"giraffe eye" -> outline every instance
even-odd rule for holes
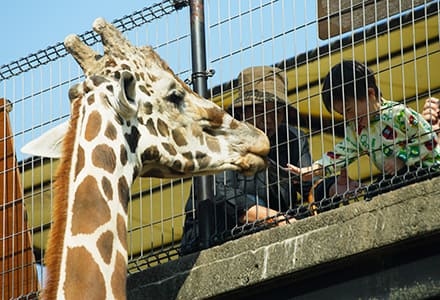
[[[173,89],[167,94],[166,99],[166,100],[175,104],[178,105],[183,101],[185,94],[183,91],[177,89]]]

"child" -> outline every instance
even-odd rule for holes
[[[301,168],[288,164],[289,171],[303,176],[303,180],[311,180],[312,176],[333,175],[340,169],[345,167],[362,155],[367,154],[378,169],[388,175],[396,174],[400,171],[406,171],[405,167],[420,166],[426,167],[440,163],[440,149],[437,138],[430,125],[420,114],[402,104],[383,99],[378,89],[373,72],[363,64],[355,61],[345,61],[333,67],[324,80],[322,96],[323,101],[328,111],[335,111],[344,115],[348,123],[344,140],[337,144],[333,152],[328,152],[319,160],[309,167]]]

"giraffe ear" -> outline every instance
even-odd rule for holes
[[[119,95],[118,111],[124,118],[128,119],[132,117],[136,114],[137,110],[136,95],[136,82],[134,77],[132,73],[127,71],[121,73],[120,84],[121,89]]]
[[[69,122],[67,121],[51,129],[43,134],[39,137],[31,141],[22,147],[21,150],[22,153],[29,154],[34,156],[38,156],[52,158],[60,158],[64,137],[68,129]]]

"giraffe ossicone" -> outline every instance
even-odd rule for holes
[[[248,174],[252,174],[266,167],[265,157],[269,150],[269,141],[263,132],[247,123],[237,121],[212,102],[200,97],[181,81],[151,47],[135,47],[112,25],[101,19],[97,19],[92,27],[100,35],[104,48],[104,55],[99,54],[88,47],[76,36],[68,36],[65,41],[66,48],[82,68],[86,76],[86,80],[70,88],[71,116],[69,122],[54,129],[24,147],[21,151],[42,156],[61,157],[56,177],[52,227],[45,257],[47,276],[43,297],[47,299],[125,299],[127,252],[126,229],[130,185],[137,176],[167,177],[172,178],[216,173],[225,170],[234,170]]]

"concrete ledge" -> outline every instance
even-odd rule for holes
[[[240,290],[251,287],[254,292],[260,287],[262,291],[267,289],[281,279],[293,280],[304,277],[312,277],[319,266],[323,266],[350,258],[351,268],[357,268],[353,262],[357,256],[365,255],[378,249],[397,247],[404,247],[405,242],[428,236],[440,236],[440,177],[412,185],[376,197],[368,202],[359,202],[320,214],[281,228],[274,228],[241,238],[201,252],[186,256],[178,260],[167,263],[130,276],[127,285],[128,299],[205,299],[233,293],[239,298]],[[428,284],[415,282],[415,286],[395,287],[393,293],[400,289],[404,293],[416,289],[416,295],[440,295],[440,274]],[[433,261],[440,263],[439,258]]]

